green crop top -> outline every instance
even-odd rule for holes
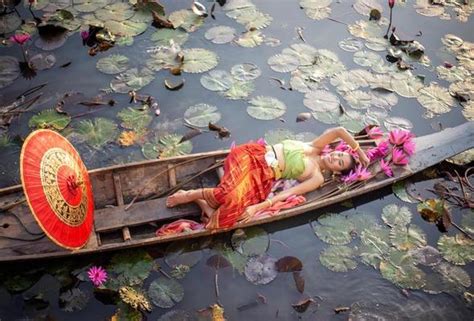
[[[282,174],[282,178],[287,179],[296,179],[302,175],[305,169],[304,156],[304,143],[299,141],[291,140],[285,140],[281,142],[283,146],[283,152],[285,163],[285,168]]]

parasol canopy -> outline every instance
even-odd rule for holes
[[[47,236],[57,244],[68,249],[78,249],[84,246],[88,240],[92,229],[94,205],[92,190],[87,170],[78,153],[69,141],[55,131],[45,129],[34,131],[28,136],[23,145],[20,158],[21,179],[25,195],[32,213]]]

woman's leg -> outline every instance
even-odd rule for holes
[[[169,196],[166,201],[166,206],[169,207],[173,207],[178,205],[187,203],[198,200],[199,199],[203,199],[203,189],[194,189],[192,190],[180,190]]]
[[[210,207],[208,203],[203,199],[199,199],[195,201],[200,207],[202,211],[201,221],[206,224],[209,220],[211,216],[215,211],[216,210],[211,207]]]

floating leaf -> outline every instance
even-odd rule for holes
[[[461,224],[464,229],[469,233],[474,234],[474,210],[471,209],[463,214]]]
[[[352,108],[357,109],[365,109],[371,106],[372,104],[372,99],[373,97],[370,93],[359,90],[355,90],[353,91],[349,91],[344,93],[343,97],[349,104]]]
[[[474,241],[473,241],[462,234],[458,234],[453,237],[442,235],[438,241],[438,247],[444,258],[448,261],[457,265],[464,265],[474,260]]]
[[[162,28],[154,32],[151,36],[151,40],[158,46],[171,46],[171,44],[176,44],[180,46],[184,44],[188,40],[189,34],[182,29],[178,28],[176,29],[172,29]]]
[[[151,312],[151,305],[144,293],[140,290],[135,289],[129,286],[122,286],[119,290],[119,295],[122,301],[130,306],[134,309],[138,310]]]
[[[426,240],[426,236],[420,228],[414,225],[409,225],[407,226],[395,226],[390,232],[390,238],[393,245],[399,250],[405,251],[410,250],[414,248],[425,246],[427,242]]]
[[[116,254],[112,258],[109,266],[107,270],[110,275],[106,283],[105,284],[106,288],[117,291],[121,286],[130,286],[141,285],[144,281],[149,276],[152,269],[153,261],[150,255],[146,252],[142,250],[133,250]]]
[[[149,287],[148,294],[152,302],[157,306],[163,308],[170,308],[181,301],[184,296],[184,290],[181,284],[176,281],[177,280],[164,278],[162,277],[152,282]]]
[[[217,107],[201,103],[200,104],[194,105],[190,107],[185,111],[184,116],[185,121],[194,126],[199,127],[207,127],[209,123],[216,123],[221,119],[221,115],[218,111]]]
[[[88,119],[80,121],[76,128],[76,132],[73,135],[77,134],[84,141],[91,146],[98,149],[104,145],[115,140],[118,133],[117,126],[115,123],[110,120],[103,118],[95,118],[94,121]]]
[[[425,246],[421,247],[415,248],[409,251],[409,255],[413,258],[416,264],[420,264],[426,266],[433,266],[438,264],[442,261],[442,257],[440,252],[437,249],[430,246]]]
[[[338,97],[330,92],[325,90],[315,90],[305,94],[304,105],[313,111],[313,117],[325,123],[333,124],[337,122],[341,114],[340,107],[340,101]]]
[[[333,245],[328,248],[324,249],[321,253],[319,259],[322,265],[335,272],[346,272],[353,269],[357,268],[357,262],[353,260],[354,256],[354,253],[352,248],[342,245]]]
[[[363,42],[360,41],[360,40],[353,38],[347,38],[339,42],[339,47],[344,50],[350,52],[355,52],[360,50],[363,46]]]
[[[175,29],[180,27],[188,32],[193,32],[197,30],[204,22],[204,18],[196,14],[191,10],[184,9],[182,10],[175,11],[170,14],[168,19],[173,25]]]
[[[29,127],[39,129],[51,128],[59,131],[63,129],[68,126],[71,121],[71,117],[66,114],[61,114],[57,112],[53,109],[46,109],[34,116],[29,120]]]
[[[294,272],[293,273],[293,278],[295,282],[296,289],[301,293],[304,293],[305,285],[305,279],[302,277],[300,272],[296,271]]]
[[[89,300],[89,295],[85,293],[79,288],[74,288],[63,293],[58,297],[63,306],[62,310],[69,312],[80,311],[86,307]]]
[[[433,269],[439,273],[443,276],[445,282],[446,282],[450,285],[455,288],[460,292],[471,286],[471,279],[468,273],[460,267],[452,265],[446,262],[441,262],[441,263],[433,268]]]
[[[439,78],[446,80],[450,82],[463,82],[470,76],[470,72],[463,67],[461,66],[453,66],[450,68],[448,68],[444,66],[437,66],[436,69]]]
[[[239,37],[235,42],[239,45],[243,47],[252,48],[260,45],[263,41],[263,37],[260,31],[256,30],[252,31],[250,31],[246,32]]]
[[[207,71],[214,68],[218,63],[218,56],[213,52],[205,49],[199,48],[192,48],[190,49],[186,49],[182,51],[184,57],[182,69],[186,72],[193,73],[199,73]]]
[[[137,36],[141,34],[147,30],[148,24],[144,22],[139,22],[130,20],[120,21],[110,20],[104,21],[104,27],[113,34],[116,35],[126,37],[132,37]]]
[[[413,128],[413,124],[408,120],[404,118],[400,117],[387,117],[383,122],[384,125],[388,131],[393,131],[391,130],[398,129],[409,130]]]
[[[236,30],[234,28],[226,26],[217,26],[209,29],[208,30],[205,34],[205,38],[216,44],[223,44],[231,42],[235,37]]]
[[[56,62],[56,57],[52,54],[44,53],[40,53],[33,56],[29,59],[29,62],[37,72],[38,71],[49,69],[53,67]]]
[[[115,74],[123,72],[128,69],[128,64],[129,60],[126,56],[118,54],[113,54],[106,57],[99,59],[96,64],[97,69],[102,72],[108,74]]]
[[[5,87],[11,84],[16,79],[17,79],[20,74],[19,62],[18,61],[15,57],[7,56],[0,56],[0,88],[1,88]]]
[[[379,11],[380,13],[383,12],[383,7],[376,1],[378,0],[358,0],[354,3],[353,7],[358,13],[367,16],[369,16],[372,10],[375,9]]]
[[[134,130],[138,133],[144,132],[154,118],[149,114],[148,110],[140,110],[129,107],[116,114],[121,120],[121,126],[124,128]]]
[[[265,134],[264,138],[267,143],[271,145],[279,143],[284,140],[289,139],[290,139],[294,140],[296,136],[293,132],[285,128],[280,128],[278,129],[274,129],[270,130]]]
[[[110,87],[116,92],[121,93],[127,93],[133,90],[137,91],[141,89],[150,83],[155,77],[153,72],[147,68],[143,68],[139,71],[137,68],[133,68],[126,71],[120,74],[110,83]]]
[[[380,37],[384,35],[384,30],[379,22],[373,21],[359,20],[354,24],[348,26],[348,31],[355,37],[364,38],[364,39]]]
[[[412,289],[419,289],[423,287],[425,283],[425,273],[414,265],[413,259],[405,252],[393,250],[390,253],[389,258],[381,261],[380,264],[380,270],[383,277],[397,285],[403,288]]]
[[[277,272],[275,264],[277,260],[265,254],[260,256],[250,258],[247,263],[245,267],[245,275],[248,281],[254,284],[259,285],[267,284],[276,278],[278,272]]]
[[[383,64],[383,59],[378,54],[368,51],[359,51],[354,54],[353,59],[355,63],[361,66],[366,67],[370,67],[378,65]]]
[[[329,213],[319,218],[313,226],[315,234],[323,241],[330,244],[337,245],[342,245],[350,243],[352,240],[351,232],[354,228],[353,223],[343,215],[337,214]]]
[[[274,264],[276,264],[276,268],[278,272],[295,272],[300,271],[303,269],[303,265],[301,261],[297,258],[292,256],[286,256],[281,258]]]
[[[232,85],[231,86],[227,91],[223,92],[223,94],[226,98],[234,100],[247,98],[255,89],[255,84],[251,81],[233,81]]]
[[[225,246],[222,246],[218,247],[218,251],[220,252],[222,256],[226,258],[227,260],[232,266],[235,271],[236,269],[238,273],[242,274],[244,273],[247,257],[243,255],[236,251],[232,250],[232,248],[228,247],[224,245]]]
[[[273,70],[279,72],[288,72],[293,71],[297,69],[299,65],[299,59],[291,55],[283,54],[278,54],[273,56],[272,56],[268,59],[268,63]]]
[[[259,227],[251,227],[244,230],[243,229],[239,229],[234,232],[231,240],[233,248],[238,252],[243,255],[248,257],[253,256],[262,255],[268,250],[270,239],[266,231]]]
[[[474,121],[474,100],[471,100],[467,103],[463,104],[464,109],[463,107],[462,113],[467,120],[470,121]]]
[[[181,50],[179,46],[174,46],[170,47],[160,47],[151,54],[149,59],[146,63],[149,68],[155,71],[159,71],[163,68],[168,69],[179,68],[180,71],[181,60],[178,57]]]
[[[412,215],[408,207],[404,206],[400,207],[395,204],[389,204],[383,208],[382,219],[388,226],[393,227],[397,226],[402,227],[410,223]]]
[[[233,85],[234,81],[231,74],[229,72],[222,70],[212,70],[207,74],[203,75],[200,80],[202,86],[209,90],[214,91],[224,91],[229,89]]]
[[[166,249],[165,262],[170,268],[173,268],[180,265],[185,265],[191,268],[195,265],[201,260],[203,255],[200,250],[194,250],[193,245],[185,242],[177,242],[173,243],[170,243]]]
[[[122,320],[139,321],[143,321],[143,316],[142,312],[134,309],[127,304],[121,301],[120,301],[116,304],[117,308],[115,313],[111,318],[111,320]]]
[[[410,71],[405,71],[405,72],[392,75],[390,83],[391,88],[399,95],[408,98],[417,97],[421,94],[420,90],[424,87],[423,80],[420,78],[412,75]]]
[[[240,64],[234,65],[231,69],[231,73],[234,78],[240,81],[246,81],[253,80],[257,78],[261,75],[261,71],[258,66],[255,65],[250,63],[242,63],[244,64]]]
[[[378,225],[365,229],[361,233],[361,239],[363,246],[359,251],[363,262],[367,264],[371,265],[375,268],[378,268],[380,262],[384,255],[388,252],[390,248],[389,229]]]
[[[278,118],[285,114],[286,110],[286,105],[278,99],[272,97],[266,96],[258,96],[251,99],[249,102],[250,105],[246,108],[249,115],[257,119],[264,120],[269,120]]]
[[[238,14],[232,17],[239,23],[244,25],[247,30],[262,29],[270,25],[273,19],[269,14],[263,13],[259,11],[254,8],[246,10],[241,10],[241,14]]]
[[[292,304],[293,309],[297,312],[300,313],[304,313],[312,303],[315,303],[314,299],[310,298],[309,298],[302,300],[294,304]]]
[[[353,227],[353,231],[352,229],[351,234],[355,233],[360,234],[363,230],[367,228],[371,228],[377,225],[377,218],[372,214],[356,211],[358,212],[352,213],[346,218],[352,223]],[[352,203],[350,207],[350,209],[354,207]]]
[[[406,187],[409,182],[406,180],[398,182],[392,185],[392,190],[395,195],[401,200],[408,203],[418,203],[418,201],[410,196],[407,191]]]
[[[217,254],[212,256],[206,261],[206,265],[207,265],[215,269],[220,269],[225,268],[230,266],[230,263],[222,256]]]
[[[474,148],[463,152],[453,157],[447,159],[447,161],[448,161],[457,165],[465,165],[471,163],[473,160],[474,162]]]
[[[121,2],[115,3],[108,5],[105,7],[94,11],[95,16],[100,20],[107,21],[111,20],[118,21],[123,21],[128,19],[132,17],[134,13],[133,9],[130,4]]]
[[[183,136],[175,134],[169,134],[171,135],[166,135],[160,138],[157,148],[159,152],[159,158],[163,158],[184,155],[189,154],[192,150],[192,144],[189,140],[181,143],[180,142]]]
[[[6,13],[6,7],[3,7],[3,3],[2,1],[2,6],[4,11],[0,17],[0,34],[7,34],[13,32],[18,28],[21,26],[22,22],[21,18],[18,16],[16,12]]]
[[[123,131],[120,135],[118,139],[118,142],[120,146],[124,146],[125,147],[133,145],[137,140],[139,138],[136,132],[134,131]]]
[[[455,101],[446,88],[441,87],[435,83],[431,83],[430,86],[423,88],[419,90],[419,94],[417,98],[418,102],[430,112],[436,114],[441,114],[449,112],[454,105]]]

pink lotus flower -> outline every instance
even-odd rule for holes
[[[358,165],[354,170],[351,170],[349,174],[342,178],[345,183],[350,183],[358,181],[363,181],[368,179],[372,177],[372,176],[371,172],[366,169],[368,168],[362,167],[362,165]]]
[[[376,148],[372,148],[367,151],[366,154],[371,161],[371,162],[380,158],[382,158],[386,156],[388,154],[389,150],[389,145],[388,141],[382,141]]]
[[[328,154],[332,152],[333,151],[329,144],[327,146],[326,144],[321,152],[321,156],[322,154],[323,156]]]
[[[23,34],[18,34],[12,35],[9,39],[9,40],[18,44],[21,46],[25,44],[27,41],[31,39],[31,38],[30,34],[26,33],[21,33]]]
[[[374,139],[375,139],[379,138],[383,136],[383,133],[379,126],[374,126],[374,127],[366,129],[366,132],[369,138]]]
[[[262,145],[266,145],[266,142],[264,138],[260,138],[258,139],[257,139],[256,143]]]
[[[89,37],[89,32],[87,31],[81,31],[80,33],[82,40],[87,40]]]
[[[391,177],[393,176],[393,172],[388,162],[385,162],[382,158],[380,161],[380,166],[383,172],[384,172],[386,176]]]
[[[410,156],[414,154],[415,150],[415,142],[414,144],[413,140],[410,139],[406,141],[405,142],[403,145],[403,149],[406,154]]]
[[[88,274],[89,278],[96,287],[101,286],[107,279],[107,272],[102,267],[98,266],[93,266],[88,270]]]
[[[399,146],[399,145],[403,145],[405,142],[406,141],[412,138],[413,136],[409,131],[400,129],[393,129],[389,134],[389,140],[391,144]]]
[[[395,1],[396,0],[388,0],[389,7],[392,8],[394,7]]]
[[[407,156],[404,151],[400,148],[394,148],[392,151],[392,160],[395,165],[407,165],[409,161],[408,157]]]

